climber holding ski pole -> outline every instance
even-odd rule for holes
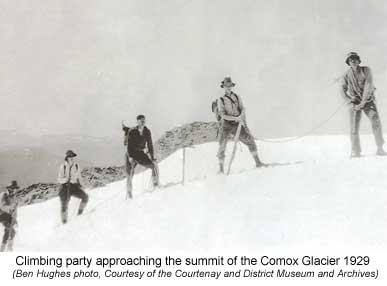
[[[219,160],[219,169],[220,173],[224,173],[225,152],[228,138],[231,134],[234,135],[234,148],[232,157],[230,160],[231,163],[235,155],[236,145],[239,140],[248,147],[254,159],[257,168],[267,166],[266,164],[262,163],[258,155],[256,142],[246,123],[246,115],[244,106],[240,97],[232,91],[233,87],[235,86],[230,77],[226,77],[221,83],[221,88],[224,88],[225,94],[217,100],[216,112],[220,123],[218,139],[219,137],[219,148],[217,156]],[[228,170],[231,166],[230,163]]]

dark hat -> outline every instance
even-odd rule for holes
[[[235,85],[236,84],[232,82],[231,77],[225,77],[225,78],[221,83],[221,88],[226,87],[234,87]]]
[[[65,159],[72,157],[76,157],[78,155],[71,150],[68,150],[66,153]]]
[[[6,187],[8,189],[19,189],[19,187],[16,180],[14,180],[10,183],[12,184]]]
[[[143,114],[139,115],[135,118],[138,120],[143,119],[145,119],[145,115],[141,115]]]
[[[348,53],[348,54],[345,61],[346,64],[349,65],[349,60],[352,58],[354,58],[360,61],[358,62],[361,62],[360,56],[355,52],[352,52]]]

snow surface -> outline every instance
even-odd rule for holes
[[[60,225],[60,207],[58,199],[20,208],[18,220],[19,224],[15,247],[16,251],[166,251],[201,252],[231,250],[251,253],[264,250],[297,249],[316,251],[327,249],[350,250],[373,251],[385,249],[387,236],[386,224],[387,180],[387,158],[374,157],[375,147],[372,136],[361,136],[365,157],[350,160],[349,155],[349,136],[323,136],[309,137],[289,143],[277,144],[258,142],[259,153],[263,161],[274,165],[264,169],[255,169],[253,161],[246,147],[239,145],[231,176],[217,175],[217,143],[201,145],[186,151],[186,185],[179,184],[182,173],[182,152],[177,152],[159,164],[161,183],[167,187],[150,192],[150,171],[136,175],[134,181],[134,200],[125,200],[125,181],[116,182],[105,187],[88,191],[91,200],[83,217],[74,215],[80,201],[73,197],[69,211],[70,222],[66,225]],[[229,154],[232,147],[231,141],[228,146]]]

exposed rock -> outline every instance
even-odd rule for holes
[[[58,195],[58,184],[50,183],[37,183],[20,190],[16,193],[16,196],[18,200],[18,204],[19,206],[31,204],[40,202],[45,201],[49,199]]]
[[[154,145],[155,155],[159,162],[163,160],[181,148],[216,141],[218,133],[218,122],[194,122],[192,123],[177,127],[165,133]],[[112,166],[108,167],[90,167],[82,169],[82,176],[87,187],[92,188],[100,187],[113,182],[121,180],[125,178],[125,171],[123,166]],[[19,201],[19,205],[26,205],[45,201],[58,195],[58,184],[52,183],[37,183],[20,190],[17,194]],[[145,169],[137,168],[135,171],[140,172]]]

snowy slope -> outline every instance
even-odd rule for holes
[[[349,158],[349,141],[347,136],[316,136],[285,144],[258,143],[260,153],[263,160],[274,165],[265,169],[255,169],[248,150],[240,145],[229,177],[217,175],[217,144],[209,143],[187,150],[187,182],[184,187],[177,183],[181,178],[181,152],[176,153],[160,163],[161,183],[171,185],[153,192],[149,192],[150,172],[136,175],[134,182],[134,201],[125,200],[125,181],[110,184],[106,187],[90,191],[90,201],[86,214],[80,217],[73,216],[78,203],[77,199],[72,200],[70,210],[70,222],[63,227],[59,222],[59,198],[19,209],[19,228],[14,250],[33,251],[99,251],[103,250],[124,251],[148,251],[152,250],[169,251],[212,251],[228,249],[250,251],[285,248],[320,249],[351,249],[359,247],[375,250],[385,247],[387,232],[385,225],[387,217],[386,205],[387,199],[387,159],[373,156],[375,149],[372,136],[363,136],[362,140],[365,157],[353,160]]]

